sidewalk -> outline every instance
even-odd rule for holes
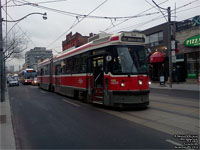
[[[183,90],[198,91],[200,92],[200,84],[181,82],[183,83],[172,83],[172,87],[171,89],[168,83],[165,83],[164,87],[162,84],[161,86],[159,82],[152,82],[150,86],[150,88],[165,89],[171,90],[169,89]]]
[[[5,95],[5,100],[4,102],[0,102],[0,150],[7,149],[16,149],[14,136],[12,123],[11,118],[10,104],[9,99],[8,92],[6,92]]]

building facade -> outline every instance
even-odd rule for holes
[[[176,56],[177,56],[176,61],[176,66],[183,68],[185,72],[184,77],[187,81],[197,81],[200,71],[200,64],[199,66],[200,60],[200,16],[195,16],[195,17],[179,22],[176,23],[176,39],[178,42],[178,44]]]
[[[166,23],[141,31],[146,35],[146,46],[148,50],[147,52],[148,56],[149,68],[149,76],[152,81],[158,81],[160,76],[160,75],[164,75],[166,81],[168,80],[169,72],[169,68],[168,49],[167,50],[168,43],[168,24]],[[172,28],[173,30],[173,25]]]
[[[200,43],[200,16],[196,16],[194,17],[183,21],[177,22],[172,22],[171,27],[172,30],[171,35],[171,40],[177,41],[175,42],[179,44],[177,44],[172,52],[175,56],[175,60],[173,60],[172,71],[172,80],[181,82],[188,81],[192,78],[196,83],[200,72],[199,65],[200,59],[199,54],[200,56],[200,47],[199,49]],[[146,35],[147,39],[146,46],[148,50],[147,52],[149,57],[149,75],[152,81],[159,81],[159,75],[165,75],[165,81],[167,81],[169,76],[169,52],[167,48],[168,46],[168,25],[169,24],[165,23],[142,31]]]
[[[82,36],[80,33],[76,32],[73,36],[71,31],[67,36],[66,34],[66,40],[62,41],[62,50],[64,51],[73,47],[75,47],[75,48],[80,46],[88,42],[88,38],[94,35],[91,33],[90,36]]]
[[[36,48],[32,49],[31,50],[26,52],[25,55],[25,65],[23,65],[27,67],[25,68],[32,68],[37,70],[37,67],[38,61],[43,60],[48,58],[52,58],[53,56],[52,50],[46,50],[46,48],[44,47],[34,47]]]

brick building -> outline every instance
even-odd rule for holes
[[[89,36],[82,36],[80,33],[76,32],[73,36],[71,31],[67,36],[66,34],[66,40],[62,41],[62,50],[64,51],[70,48],[74,47],[78,47],[88,42],[88,38],[94,35],[92,34],[91,32]]]

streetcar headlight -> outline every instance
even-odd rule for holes
[[[124,87],[126,85],[123,83],[121,83],[121,87]]]
[[[148,84],[151,85],[151,81],[149,81]]]
[[[143,84],[142,80],[138,80],[138,84],[141,85]]]

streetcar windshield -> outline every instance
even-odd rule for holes
[[[113,70],[112,70],[114,74],[142,74],[147,73],[146,59],[145,52],[145,48],[142,46],[124,46],[122,47],[117,47],[117,51],[115,53],[114,51],[113,66]]]
[[[26,72],[24,76],[26,78],[24,79],[29,79],[37,77],[37,72]]]

